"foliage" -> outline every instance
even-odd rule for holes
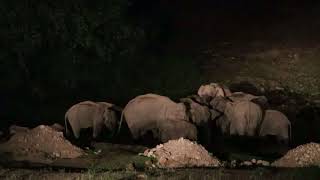
[[[0,79],[1,83],[0,92],[0,116],[12,120],[21,125],[26,125],[48,121],[62,121],[64,112],[70,105],[83,100],[92,100],[107,101],[123,105],[131,98],[139,94],[152,91],[157,93],[176,96],[191,91],[194,82],[199,81],[197,68],[190,58],[172,57],[163,56],[158,50],[163,46],[163,39],[167,36],[168,24],[168,16],[160,16],[159,12],[153,16],[146,14],[139,16],[147,16],[147,18],[135,17],[130,11],[128,0],[89,1],[79,0],[60,1],[38,0],[0,1]],[[190,78],[190,82],[185,82],[185,78]]]

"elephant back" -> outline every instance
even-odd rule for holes
[[[150,129],[152,129],[156,128],[157,122],[160,117],[161,114],[164,114],[163,109],[163,104],[158,102],[160,101],[159,97],[161,96],[147,95],[140,95],[142,96],[138,96],[129,102],[125,107],[122,114],[122,119],[125,120],[134,138],[137,138],[145,133]]]
[[[250,101],[254,103],[259,105],[260,107],[264,108],[268,107],[268,101],[266,97],[264,96],[256,96],[254,95],[241,92],[235,92],[233,93],[229,96],[227,98],[234,102],[246,101]]]
[[[260,132],[260,136],[273,135],[277,136],[283,139],[289,139],[290,133],[291,124],[289,120],[282,112],[275,110],[267,110],[266,109],[265,114],[261,127]]]
[[[70,123],[72,127],[76,127],[87,128],[92,127],[93,121],[93,119],[100,115],[103,110],[97,103],[90,101],[86,101],[77,104],[73,106],[67,111],[66,116],[69,120],[69,124]]]
[[[235,133],[238,135],[242,135],[253,136],[257,135],[258,131],[260,128],[262,121],[262,111],[260,107],[256,104],[252,102],[248,101],[241,101],[239,102],[234,102],[232,107],[230,111],[231,115],[228,116],[231,118],[230,131],[232,132],[231,134]]]

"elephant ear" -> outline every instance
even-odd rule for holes
[[[115,105],[111,105],[113,106],[109,107],[109,109],[119,112],[122,112],[123,110],[123,108],[119,106]]]
[[[218,119],[219,117],[223,115],[223,113],[218,111],[214,109],[210,109],[210,120],[214,121]]]
[[[192,102],[193,103],[192,99],[188,97],[184,98],[181,98],[180,101],[181,102],[185,104],[189,104],[189,106]]]
[[[185,112],[187,116],[189,121],[192,122],[193,120],[193,114],[191,112],[191,108],[192,100],[189,98],[181,98],[180,101],[185,107]]]
[[[106,108],[103,114],[104,123],[107,129],[111,131],[111,132],[115,132],[117,128],[119,122],[118,121],[118,117],[116,113],[116,112],[108,108]]]
[[[206,106],[210,105],[206,102],[205,98],[201,97],[198,95],[191,95],[186,98],[190,98],[192,101],[197,103],[201,105],[206,105]]]
[[[269,108],[269,106],[268,99],[264,96],[258,96],[254,98],[250,101],[252,102],[259,105],[261,108],[265,110],[265,109]]]
[[[216,97],[212,100],[211,100],[210,104],[213,109],[218,111],[220,112],[224,112],[226,107],[227,103],[230,103],[228,99],[224,97],[220,96],[219,96],[217,97]]]

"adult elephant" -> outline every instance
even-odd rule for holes
[[[268,100],[265,96],[257,96],[250,94],[242,92],[235,92],[226,97],[230,100],[234,102],[246,101],[250,101],[259,105],[261,108],[266,109],[269,107]]]
[[[238,102],[227,102],[225,103],[224,112],[223,111],[224,115],[217,119],[217,125],[221,130],[224,134],[230,135],[247,136],[255,136],[259,134],[259,130],[262,122],[263,112],[262,114],[262,109],[256,104],[252,102],[248,101],[240,101]]]
[[[282,112],[275,110],[267,110],[266,109],[264,118],[260,129],[259,136],[265,137],[266,136],[273,136],[277,138],[278,143],[288,145],[291,135],[291,124],[289,120]]]
[[[150,93],[150,94],[141,95],[136,97],[129,102],[125,107],[122,113],[121,122],[125,120],[132,135],[135,140],[145,137],[150,132],[155,140],[155,141],[166,142],[167,140],[174,139],[181,137],[187,138],[191,140],[197,140],[197,135],[196,128],[193,124],[189,122],[189,118],[188,118],[185,105],[182,103],[177,103],[173,101],[169,98],[164,96],[159,95]]]
[[[119,124],[119,119],[117,115],[117,111],[121,111],[121,108],[109,103],[103,102],[84,101],[76,104],[69,108],[65,115],[65,128],[66,134],[69,138],[71,135],[71,130],[73,135],[77,140],[80,136],[80,133],[82,129],[92,128],[93,131],[92,136],[93,138],[97,138],[101,133],[104,128],[105,128],[111,132],[114,132],[117,128],[118,122]]]

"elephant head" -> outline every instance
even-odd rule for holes
[[[231,93],[229,89],[226,86],[218,84],[219,83],[209,83],[211,84],[201,85],[197,92],[200,97],[205,98],[208,103],[212,98],[214,98],[219,96],[226,97],[224,96],[229,96]]]
[[[287,117],[281,112],[276,110],[267,110],[266,109],[264,118],[260,129],[259,136],[265,137],[266,136],[275,136],[279,143],[288,144],[291,137],[291,124]]]
[[[186,97],[188,98],[181,98],[180,101],[184,103],[187,108],[187,113],[191,121],[198,126],[206,125],[211,118],[211,114],[210,111],[208,107],[204,105],[202,105],[194,101],[193,100],[193,99]]]
[[[214,98],[210,101],[210,105],[212,108],[213,109],[220,112],[224,112],[227,106],[228,103],[230,106],[231,101],[225,97],[219,96],[218,96]]]
[[[110,132],[115,133],[120,124],[120,117],[122,110],[122,108],[110,103],[104,102],[97,102],[97,103],[101,108],[102,106],[103,111],[102,118],[106,129]]]

